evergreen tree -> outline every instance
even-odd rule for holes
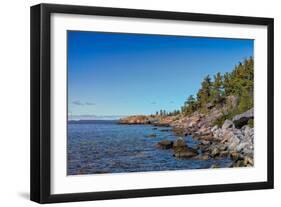
[[[197,107],[196,106],[196,101],[193,96],[194,95],[190,95],[186,101],[185,102],[183,108],[182,106],[182,110],[185,115],[189,115],[195,111]]]
[[[223,78],[219,72],[214,76],[214,80],[211,94],[212,99],[211,97],[213,103],[215,104],[220,103],[223,99],[224,94],[223,89]]]
[[[204,79],[202,83],[201,82],[201,87],[198,92],[197,94],[197,98],[199,106],[202,108],[207,104],[210,100],[212,85],[211,79],[209,75],[207,75]]]
[[[213,83],[209,75],[204,78],[201,84],[201,88],[198,90],[196,100],[191,94],[184,103],[184,104],[181,108],[181,113],[185,115],[189,115],[198,110],[203,113],[209,112],[206,106],[210,103],[216,106],[221,103],[225,103],[225,99],[229,96],[234,96],[238,98],[238,104],[236,108],[229,108],[231,116],[244,112],[249,109],[253,107],[254,77],[254,59],[251,57],[239,63],[234,68],[232,72],[225,73],[223,76],[221,73],[218,73],[214,76]],[[167,112],[160,110],[160,116]],[[175,112],[170,114],[177,114]],[[180,113],[180,111],[177,112]]]

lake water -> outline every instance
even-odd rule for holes
[[[156,144],[163,139],[174,140],[178,137],[171,131],[160,131],[170,128],[164,127],[156,127],[149,125],[121,125],[114,121],[95,120],[93,121],[69,121],[68,128],[67,157],[68,157],[67,170],[68,175],[106,173],[136,172],[155,171],[173,170],[196,169],[209,168],[214,164],[224,168],[232,162],[227,158],[219,160],[213,159],[205,160],[183,159],[176,159],[173,155],[173,150],[163,150],[156,147]],[[184,137],[188,146],[194,148],[198,142],[190,136]],[[156,134],[156,137],[152,138],[146,137],[151,134]]]

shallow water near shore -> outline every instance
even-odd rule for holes
[[[173,151],[160,149],[155,146],[160,140],[174,140],[178,138],[168,127],[155,127],[151,125],[126,125],[120,124],[116,121],[102,120],[93,120],[89,121],[69,121],[68,126],[67,157],[67,175],[106,173],[138,172],[176,170],[195,169],[200,169],[209,168],[213,165],[221,167],[227,167],[232,163],[229,158],[204,160],[188,159],[176,159],[173,155]],[[182,138],[184,138],[189,147],[196,148],[198,141],[193,139],[190,135]],[[153,134],[154,137],[148,137]]]

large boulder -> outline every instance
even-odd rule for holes
[[[247,111],[241,114],[234,116],[232,122],[233,120],[233,122],[235,126],[235,127],[240,128],[247,124],[249,120],[254,118],[254,108],[252,108]]]
[[[173,148],[175,149],[179,148],[183,148],[187,147],[187,146],[183,138],[179,138],[173,142]]]

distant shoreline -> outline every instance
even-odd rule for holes
[[[110,123],[114,122],[118,123],[119,121],[119,119],[111,119],[113,120],[105,119],[86,119],[84,120],[69,120],[67,121],[69,125],[70,124],[79,124],[94,123],[99,123],[112,122]]]

